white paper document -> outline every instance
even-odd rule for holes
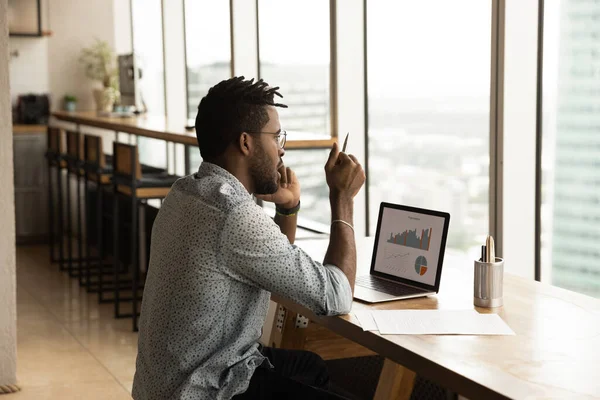
[[[380,333],[385,334],[414,334],[423,335],[428,334],[443,335],[515,335],[512,329],[496,314],[479,314],[476,310],[379,310],[371,312]]]
[[[378,329],[374,319],[371,311],[365,310],[360,311],[353,311],[353,313],[358,319],[361,326],[364,331],[377,331]]]

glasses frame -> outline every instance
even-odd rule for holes
[[[267,134],[274,135],[279,138],[278,143],[281,149],[284,149],[287,141],[287,131],[283,130],[278,131],[280,132],[261,132],[243,131],[249,134]]]

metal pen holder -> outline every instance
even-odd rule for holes
[[[496,256],[495,262],[483,262],[476,260],[474,262],[474,305],[480,307],[499,307],[503,305],[503,280],[504,260]]]

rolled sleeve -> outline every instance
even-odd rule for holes
[[[238,207],[228,215],[221,234],[221,253],[224,258],[223,266],[226,274],[237,280],[290,299],[319,315],[336,315],[350,312],[352,300],[351,288],[346,277],[340,269],[333,265],[325,265],[312,259],[303,249],[291,244],[272,219],[267,216],[262,209],[254,204],[245,204]]]
[[[348,280],[346,276],[336,265],[327,264],[323,266],[329,276],[328,282],[329,286],[326,291],[326,308],[328,311],[325,315],[337,315],[350,313],[353,297],[351,288]]]

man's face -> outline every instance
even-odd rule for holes
[[[253,180],[256,194],[273,194],[278,190],[280,177],[278,170],[283,164],[282,159],[284,152],[279,145],[277,135],[281,129],[278,113],[274,106],[266,106],[269,117],[269,121],[261,130],[262,134],[255,134],[253,138],[256,144],[255,149],[250,166],[250,174]]]

